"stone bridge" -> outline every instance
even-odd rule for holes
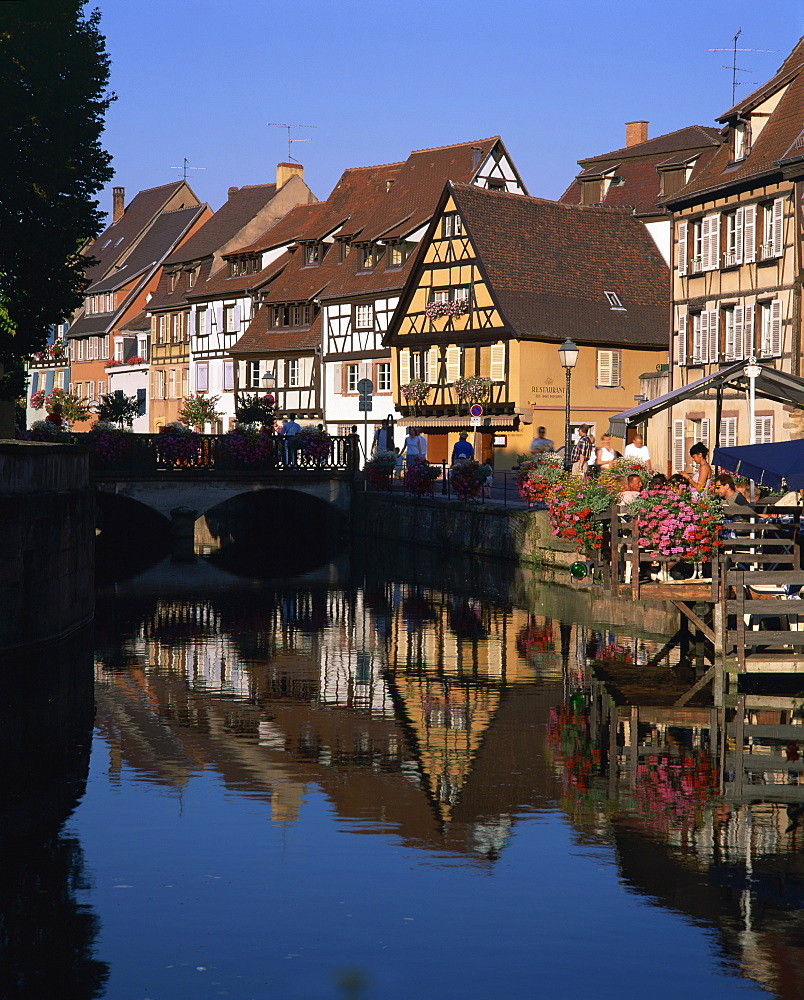
[[[174,510],[181,508],[193,511],[196,517],[202,516],[219,504],[238,496],[260,491],[292,491],[312,496],[348,515],[351,509],[354,475],[351,471],[323,469],[284,469],[258,473],[217,473],[207,470],[195,472],[190,470],[157,473],[153,475],[135,476],[109,472],[94,472],[92,479],[99,492],[134,500],[157,512],[170,521]]]

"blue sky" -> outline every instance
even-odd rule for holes
[[[318,198],[325,198],[344,168],[404,159],[410,150],[501,135],[532,195],[556,199],[575,175],[577,159],[622,147],[626,120],[648,119],[651,137],[691,124],[709,125],[731,105],[731,53],[707,50],[728,46],[741,27],[740,47],[776,51],[738,53],[739,79],[760,84],[771,76],[804,32],[804,0],[768,5],[746,0],[673,0],[661,5],[642,0],[281,0],[98,0],[112,63],[112,87],[119,97],[107,116],[106,146],[114,156],[115,180],[130,199],[137,191],[182,176],[174,167],[189,159],[188,179],[200,198],[219,208],[230,186],[273,181],[276,163],[287,159],[287,133],[266,123],[285,122],[316,126],[293,131],[295,136],[313,141],[293,144],[293,155],[305,165],[306,179]],[[110,186],[101,196],[102,207],[111,207]],[[754,87],[739,86],[738,97]]]

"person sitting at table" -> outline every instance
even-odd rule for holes
[[[620,505],[626,505],[632,502],[642,491],[644,487],[641,477],[636,474],[632,474],[627,477],[627,486],[620,496]]]

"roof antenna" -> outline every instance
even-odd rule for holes
[[[183,157],[183,166],[171,166],[170,169],[183,170],[183,178],[185,182],[187,179],[187,170],[204,170],[207,168],[203,167],[189,166],[189,162],[187,157]]]
[[[295,124],[281,123],[265,123],[269,126],[287,129],[288,137],[288,160],[296,163],[300,162],[291,155],[291,143],[297,142],[312,141],[312,138],[291,138],[291,128],[315,128],[318,126],[312,125]]]
[[[737,81],[737,72],[752,72],[738,67],[737,66],[737,52],[748,52],[771,53],[777,51],[749,48],[737,48],[737,42],[742,30],[740,27],[732,40],[732,47],[728,48],[714,48],[707,50],[711,52],[732,52],[733,56],[732,64],[721,68],[732,69],[732,106],[736,105],[736,87],[739,85],[758,85],[758,82],[744,81]]]

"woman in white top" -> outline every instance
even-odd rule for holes
[[[611,446],[611,440],[609,434],[604,434],[601,439],[601,443],[596,454],[595,463],[599,470],[603,471],[610,468],[618,456],[616,452]]]
[[[692,474],[685,473],[681,473],[696,493],[700,494],[706,489],[712,474],[712,468],[708,461],[708,448],[700,442],[692,446],[689,453],[694,463],[694,468]]]

